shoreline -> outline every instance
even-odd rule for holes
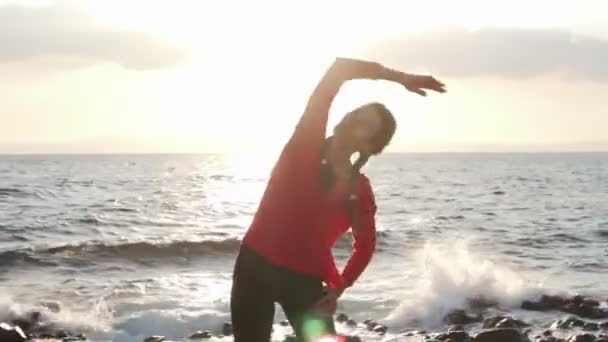
[[[431,331],[404,328],[400,329],[389,327],[373,319],[357,322],[344,313],[338,313],[333,317],[339,334],[344,334],[346,342],[369,341],[377,341],[408,342],[412,341],[473,342],[500,341],[523,342],[533,341],[544,342],[608,342],[608,299],[596,299],[579,295],[569,297],[554,295],[543,295],[536,300],[526,300],[521,303],[520,310],[553,313],[560,317],[540,324],[534,324],[526,322],[514,314],[491,313],[493,309],[498,309],[496,303],[490,300],[478,299],[470,300],[467,308],[452,311],[445,316],[443,328]],[[87,339],[87,332],[71,332],[44,322],[40,311],[31,311],[0,325],[0,340],[4,342],[45,341],[49,342],[88,341],[98,341]],[[163,336],[149,336],[138,342],[187,341],[232,341],[232,324],[227,321],[217,330],[200,330],[178,339],[168,339]],[[288,321],[275,322],[273,338],[278,335],[281,341],[287,342],[296,341]],[[49,310],[60,312],[59,306],[49,306]]]

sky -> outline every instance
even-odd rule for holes
[[[383,101],[398,119],[398,130],[387,151],[533,151],[608,150],[608,115],[605,105],[608,94],[608,2],[602,0],[414,1],[240,1],[65,0],[61,1],[0,1],[0,153],[87,153],[276,151],[281,148],[301,114],[311,90],[336,55],[371,60],[405,72],[431,74],[446,84],[448,93],[423,98],[405,91],[400,85],[384,81],[356,81],[345,84],[332,106],[330,128],[349,110],[368,101]]]

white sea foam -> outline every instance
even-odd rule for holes
[[[386,323],[393,326],[406,326],[414,324],[430,328],[441,325],[446,314],[452,310],[467,308],[470,299],[482,298],[486,300],[496,302],[501,308],[507,308],[519,305],[522,300],[536,294],[541,290],[539,286],[531,284],[515,271],[494,263],[482,255],[471,250],[465,241],[448,244],[427,243],[417,254],[419,278],[411,293],[405,296],[401,304],[386,317]]]
[[[39,321],[43,324],[50,326],[54,329],[70,331],[80,333],[102,332],[110,330],[113,317],[112,312],[104,300],[99,300],[90,304],[85,310],[76,310],[63,305],[60,301],[55,303],[61,309],[57,312],[50,310],[47,305],[36,303],[24,303],[18,302],[8,295],[4,295],[0,297],[0,321],[10,322],[17,319],[29,319],[31,312],[40,312]]]

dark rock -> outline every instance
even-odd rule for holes
[[[593,335],[591,334],[577,334],[579,335],[575,335],[568,338],[568,342],[595,342],[593,341],[597,338]]]
[[[608,337],[600,337],[596,339],[595,338],[594,342],[608,342]]]
[[[560,308],[568,302],[560,296],[556,296],[542,295],[538,302],[532,301],[526,301],[522,302],[521,308],[528,310],[541,311],[553,310],[557,310],[562,309]]]
[[[444,320],[450,325],[457,324],[465,325],[482,321],[484,319],[480,316],[472,316],[468,315],[464,310],[453,310],[447,314]]]
[[[546,337],[542,337],[538,342],[557,342],[558,339],[552,336],[544,336]]]
[[[69,342],[85,340],[77,336],[69,336],[62,339],[62,342]]]
[[[452,331],[447,334],[447,339],[446,341],[450,340],[454,342],[468,342],[472,341],[472,339],[466,332],[462,331]]]
[[[151,336],[147,338],[142,342],[161,342],[165,340],[165,336]]]
[[[343,313],[339,313],[341,314],[338,314],[335,320],[338,322],[343,323],[347,321],[348,321],[349,317],[345,314]]]
[[[233,327],[231,322],[225,322],[222,327],[222,334],[226,336],[229,336],[233,334]]]
[[[548,310],[546,306],[542,303],[538,302],[527,301],[523,301],[521,305],[521,308],[526,310],[537,311],[543,311]]]
[[[543,336],[552,336],[552,332],[550,330],[546,330],[543,332]]]
[[[290,324],[288,320],[282,320],[279,324],[282,326],[289,326]]]
[[[28,332],[30,331],[39,323],[41,315],[39,311],[31,311],[33,312],[29,312],[26,316],[17,318],[11,322],[14,325],[16,325],[20,327],[24,332]]]
[[[595,331],[599,330],[599,326],[598,323],[592,322],[586,322],[582,328],[582,330],[587,331]]]
[[[364,321],[364,323],[369,331],[373,331],[374,328],[379,324],[372,320],[367,319],[369,320]]]
[[[56,337],[54,338],[62,339],[70,336],[70,335],[67,331],[59,330],[61,331],[57,331],[54,336]]]
[[[351,327],[357,326],[357,322],[356,321],[352,319],[348,319],[346,322],[346,324],[349,326],[353,326]]]
[[[23,342],[26,340],[26,336],[23,331],[19,326],[11,325],[4,323],[0,323],[0,341],[5,342]]]
[[[585,322],[575,317],[568,317],[567,319],[563,320],[559,320],[554,323],[554,327],[561,329],[569,329],[573,327],[580,327],[584,326]]]
[[[546,306],[548,310],[555,309],[559,309],[566,301],[563,297],[556,295],[551,296],[549,295],[543,295],[542,297],[541,295],[540,303],[541,303]]]
[[[573,324],[574,327],[583,327],[585,324],[585,322],[581,320],[578,320],[578,319],[574,321]]]
[[[585,299],[584,299],[582,304],[587,306],[596,307],[600,305],[599,301],[593,299],[587,298]]]
[[[498,306],[498,302],[494,300],[485,298],[483,297],[473,297],[475,298],[471,298],[467,299],[467,303],[469,307],[470,308],[475,311],[486,309],[492,307],[496,307]]]
[[[34,334],[34,337],[40,339],[54,339],[55,337],[54,335],[48,332],[44,332],[42,333],[38,333]]]
[[[379,324],[373,328],[374,333],[375,332],[383,335],[384,334],[387,332],[387,327]]]
[[[438,334],[437,334],[432,337],[434,340],[443,341],[447,340],[448,336],[448,334],[446,333],[440,333]]]
[[[506,317],[497,323],[494,328],[516,328],[518,329],[522,327],[521,323],[518,321],[509,317]]]
[[[595,306],[597,302],[591,301],[585,301],[575,302],[572,300],[561,308],[562,311],[574,314],[578,316],[586,318],[599,319],[608,317],[608,311],[602,308]]]
[[[411,336],[414,336],[414,332],[410,332],[412,331],[408,332],[402,335],[405,336],[409,336],[407,337]]]
[[[72,335],[65,337],[61,338],[63,342],[77,341],[84,341],[86,340],[86,336],[83,334],[80,334],[76,335]],[[50,339],[56,339],[56,337],[54,336],[48,336],[50,334],[41,334],[46,336],[36,335],[31,337]]]
[[[585,299],[585,297],[581,295],[575,295],[570,301],[575,304],[582,304]]]
[[[198,331],[189,336],[189,339],[207,339],[212,337],[212,335],[210,331],[206,330],[204,331]]]
[[[356,335],[352,335],[354,336],[347,336],[346,338],[346,342],[362,342],[362,341],[360,337]]]
[[[513,318],[508,316],[494,316],[496,317],[491,317],[484,320],[483,325],[483,329],[498,328],[514,328],[519,329],[530,326],[530,325],[522,321]]]
[[[209,330],[201,331],[200,330],[189,336],[188,337],[189,339],[194,340],[200,340],[205,338],[209,338],[213,337],[213,336]]]
[[[476,335],[473,341],[476,342],[530,342],[529,338],[520,331],[520,330],[508,328],[503,329],[495,329],[491,330],[483,331]]]
[[[603,322],[599,324],[599,327],[604,330],[608,330],[608,320],[607,322]]]
[[[464,331],[464,326],[459,324],[454,324],[456,325],[451,325],[448,329],[448,334],[449,332],[460,331]]]

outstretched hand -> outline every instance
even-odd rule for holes
[[[430,90],[442,93],[446,92],[444,84],[431,76],[421,75],[408,75],[406,79],[401,82],[401,83],[407,90],[418,94],[425,97],[427,93],[426,90]]]
[[[355,79],[381,79],[396,82],[402,84],[407,90],[418,94],[422,96],[426,96],[428,90],[430,90],[442,93],[446,92],[445,85],[431,76],[425,75],[419,75],[404,73],[393,69],[387,68],[379,63],[349,58],[339,57],[333,62],[331,75],[340,82]]]

